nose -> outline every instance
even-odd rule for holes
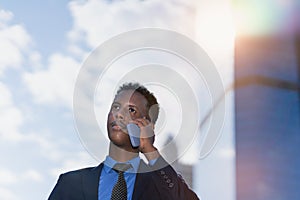
[[[116,110],[113,112],[114,114],[115,119],[120,120],[125,120],[127,118],[127,114],[125,109],[123,108],[118,109],[120,110]]]
[[[115,114],[115,118],[121,120],[119,119],[123,120],[124,119],[124,115],[121,111],[117,111]]]

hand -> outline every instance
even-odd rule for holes
[[[139,151],[143,153],[149,161],[157,158],[159,157],[159,154],[157,150],[154,146],[153,144],[155,135],[154,134],[154,124],[144,117],[145,118],[138,118],[131,122],[134,123],[139,126],[141,132],[140,133],[140,142]]]

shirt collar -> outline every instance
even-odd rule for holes
[[[129,169],[125,172],[136,173],[137,173],[139,166],[140,162],[140,158],[141,157],[137,156],[132,159],[127,161],[128,162],[124,162],[124,163],[133,165],[131,166],[133,167]],[[106,159],[104,161],[104,170],[108,173],[110,173],[112,171],[112,167],[117,163],[118,163],[118,162],[109,156],[106,156]]]

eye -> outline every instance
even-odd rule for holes
[[[136,110],[133,108],[129,107],[129,112],[132,113],[136,113]]]
[[[118,105],[112,105],[112,109],[115,110],[119,110],[120,108],[120,106]]]

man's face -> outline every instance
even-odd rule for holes
[[[120,146],[130,146],[131,148],[130,142],[129,135],[128,137],[126,126],[130,121],[147,116],[147,101],[145,97],[141,94],[132,90],[124,90],[117,95],[114,100],[112,104],[111,109],[108,115],[107,125],[107,129],[109,138],[115,145]]]

